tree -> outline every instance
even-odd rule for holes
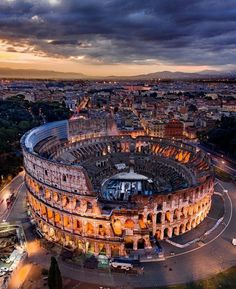
[[[55,257],[51,257],[51,264],[49,269],[48,278],[48,283],[49,289],[61,289],[63,288],[62,281],[61,273],[60,272],[57,261]]]

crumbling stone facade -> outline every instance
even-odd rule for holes
[[[43,126],[26,134],[21,141],[23,150],[28,202],[32,216],[47,239],[68,247],[98,254],[105,254],[109,257],[114,256],[124,256],[136,251],[148,249],[152,247],[150,235],[160,240],[177,236],[193,229],[207,216],[211,206],[211,197],[214,191],[214,181],[209,158],[201,151],[191,146],[177,141],[143,136],[133,137],[129,135],[110,136],[100,132],[70,137],[69,125],[67,121]],[[131,195],[129,201],[117,201],[104,198],[101,192],[104,180],[109,178],[118,172],[116,166],[119,162],[125,165],[123,171],[128,170],[130,165],[137,172],[147,176],[153,181],[157,183],[157,191],[150,195],[143,193]],[[162,190],[167,185],[171,186],[172,190]],[[169,180],[165,184],[165,179]]]

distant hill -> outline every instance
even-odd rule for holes
[[[33,79],[85,79],[89,77],[81,73],[68,73],[53,71],[47,70],[27,69],[18,69],[4,68],[0,68],[0,78],[12,78]]]
[[[123,79],[132,80],[136,80],[141,79],[139,80],[158,79],[200,79],[220,77],[225,77],[236,78],[236,72],[224,72],[213,70],[205,70],[197,73],[193,73],[164,71],[145,74],[130,76],[111,76],[105,77],[93,76],[89,76],[82,73],[64,72],[52,71],[48,70],[26,69],[18,69],[4,68],[0,68],[0,78],[10,78],[33,79],[63,79],[67,80],[72,79],[70,80],[79,79],[94,79],[125,80]]]
[[[236,77],[236,73],[232,72],[224,72],[212,70],[205,70],[197,73],[177,72],[165,71],[139,75],[130,77],[132,79],[203,79],[208,78],[223,77],[221,78],[228,77]]]

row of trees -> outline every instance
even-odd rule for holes
[[[65,107],[65,103],[53,102],[30,102],[24,99],[24,96],[19,95],[19,96],[12,97],[5,100],[0,100],[0,186],[10,176],[16,175],[19,171],[22,165],[22,161],[20,145],[20,139],[23,134],[30,129],[43,123],[51,121],[55,121],[69,118],[71,113],[69,109]]]

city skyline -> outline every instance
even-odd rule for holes
[[[190,1],[181,0],[173,2],[149,1],[113,1],[79,1],[45,0],[41,1],[29,0],[3,0],[0,4],[1,17],[0,26],[0,67],[47,70],[82,73],[90,76],[129,75],[135,75],[165,70],[172,71],[195,72],[210,69],[222,71],[228,71],[235,70],[235,60],[234,56],[235,44],[235,32],[236,6],[234,1]]]

